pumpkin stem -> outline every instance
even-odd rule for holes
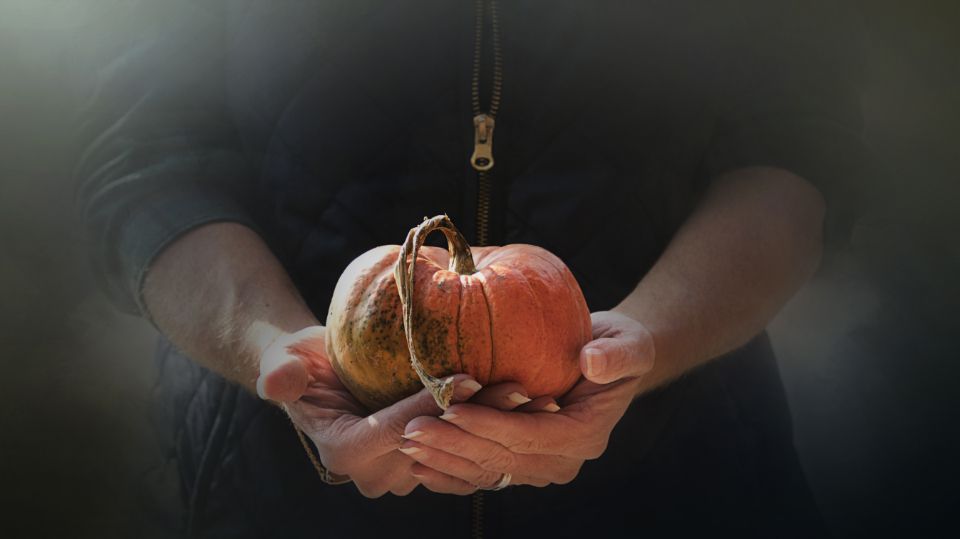
[[[453,384],[449,379],[441,380],[428,373],[417,356],[414,345],[413,304],[414,273],[418,252],[429,234],[438,230],[444,233],[448,243],[449,261],[449,270],[461,274],[475,274],[476,270],[469,244],[447,215],[440,215],[426,220],[418,226],[410,230],[400,252],[394,273],[403,309],[403,322],[411,363],[423,384],[430,391],[439,407],[445,410],[450,404],[454,389]]]

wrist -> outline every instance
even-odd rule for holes
[[[649,297],[644,298],[639,289],[611,311],[628,317],[637,323],[648,336],[650,352],[653,356],[651,369],[639,381],[636,394],[639,395],[667,384],[679,377],[692,365],[696,354],[697,340],[696,321],[688,317],[677,318],[664,298]]]
[[[287,331],[276,326],[266,321],[258,320],[251,323],[245,334],[244,339],[245,347],[259,358],[261,358],[278,342],[296,334],[302,333],[305,329],[310,328],[318,330],[322,332],[325,328],[320,323],[314,319],[313,321],[305,321],[300,328],[293,331]]]
[[[245,334],[244,339],[246,346],[257,358],[262,358],[263,354],[281,337],[290,334],[265,321],[257,320],[250,324]]]

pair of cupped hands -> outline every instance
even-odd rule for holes
[[[569,483],[576,478],[585,460],[598,458],[606,449],[610,434],[636,394],[643,376],[651,370],[655,358],[652,335],[642,324],[622,314],[610,311],[592,314],[593,339],[580,350],[581,381],[557,402],[552,397],[529,398],[520,383],[504,383],[483,387],[467,375],[454,375],[454,404],[442,411],[426,389],[370,415],[338,379],[324,353],[324,327],[316,326],[277,338],[262,354],[257,389],[260,397],[282,403],[295,424],[312,440],[325,467],[333,474],[349,477],[363,495],[376,498],[385,494],[406,495],[420,485],[434,492],[464,495],[501,485],[508,476],[511,483],[538,486]]]

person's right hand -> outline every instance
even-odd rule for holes
[[[414,418],[421,416],[439,416],[442,412],[426,389],[375,413],[371,414],[352,396],[336,375],[325,353],[325,327],[313,326],[294,333],[281,335],[262,352],[257,390],[261,397],[283,403],[293,422],[314,442],[322,462],[332,474],[349,476],[363,495],[373,498],[387,494],[406,495],[415,489],[420,482],[411,474],[412,458],[398,451],[406,424]],[[456,375],[454,399],[461,402],[467,400],[480,389],[480,385],[466,375]]]

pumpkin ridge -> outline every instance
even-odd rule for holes
[[[459,364],[459,368],[457,372],[464,373],[465,371],[463,363],[463,358],[461,325],[463,304],[463,297],[464,283],[462,277],[458,276],[458,301],[457,306],[456,331],[457,344],[456,351]]]
[[[482,272],[477,272],[477,276],[480,283],[482,292],[481,296],[483,297],[488,316],[488,326],[490,346],[490,366],[486,378],[488,384],[492,379],[493,373],[496,362],[496,358],[495,353],[496,347],[494,343],[493,315],[487,295],[487,283],[485,274]]]

